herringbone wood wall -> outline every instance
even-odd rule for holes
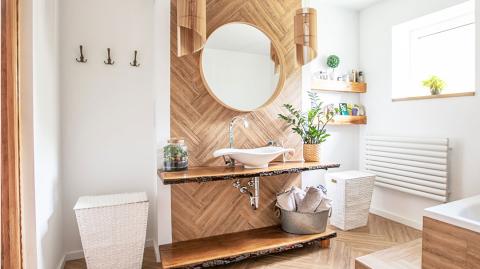
[[[281,105],[287,102],[300,107],[302,98],[301,89],[301,68],[295,65],[294,24],[295,10],[301,7],[301,0],[207,0],[207,30],[209,34],[221,25],[231,22],[248,22],[257,26],[277,41],[286,61],[285,67],[287,78],[283,91],[275,101],[268,106],[252,113],[246,113],[250,121],[250,128],[237,127],[235,131],[235,146],[247,148],[265,145],[267,141],[272,139],[284,141],[286,147],[296,148],[294,159],[301,159],[301,141],[276,117],[281,111]],[[172,187],[172,215],[173,241],[180,241],[274,225],[279,221],[273,214],[275,194],[291,186],[300,184],[300,175],[285,175],[276,177],[262,178],[260,187],[261,191],[260,208],[255,211],[250,208],[247,196],[234,189],[230,181],[213,182],[201,184],[185,184]],[[201,166],[222,165],[222,161],[212,157],[213,150],[228,146],[228,125],[232,117],[241,114],[225,108],[216,102],[208,93],[203,84],[200,73],[199,54],[177,58],[176,53],[176,0],[171,1],[171,137],[185,137],[189,149],[191,166]]]

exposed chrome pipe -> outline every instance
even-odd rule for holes
[[[258,177],[253,177],[255,178],[251,178],[248,182],[247,185],[243,186],[240,182],[240,180],[236,180],[233,184],[233,187],[239,189],[240,192],[249,196],[251,208],[255,210],[258,209],[259,205],[259,198],[260,193],[259,186],[259,182],[260,178]]]

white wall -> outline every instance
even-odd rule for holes
[[[363,168],[364,139],[366,135],[386,135],[432,137],[450,137],[452,147],[450,165],[451,172],[450,177],[451,182],[452,200],[470,196],[480,193],[478,160],[480,149],[480,126],[474,117],[480,105],[480,96],[417,101],[397,102],[391,102],[391,30],[392,26],[441,9],[463,2],[463,0],[387,0],[361,11],[360,16],[360,61],[362,69],[366,71],[366,77],[369,84],[368,93],[362,96],[362,101],[368,109],[368,125],[362,127],[360,135],[361,148],[359,158]],[[372,205],[374,211],[381,212],[406,223],[419,227],[423,209],[437,203],[426,199],[376,187]],[[477,53],[477,75],[479,68],[479,53]],[[479,1],[477,0],[477,21],[480,17],[478,10]],[[477,76],[477,89],[480,82]],[[477,42],[479,28],[477,26]]]
[[[154,30],[154,57],[155,61],[154,82],[156,119],[155,117],[156,138],[158,167],[162,167],[162,161],[161,148],[166,144],[170,134],[170,5],[170,1],[155,1],[154,14],[155,23]],[[157,179],[155,179],[157,193],[156,197],[157,213],[157,232],[158,230],[157,240],[158,244],[167,244],[172,242],[171,205],[171,197],[170,186],[164,185]]]
[[[304,108],[309,106],[307,91],[310,90],[311,84],[312,73],[318,70],[327,70],[326,64],[326,59],[329,55],[334,54],[340,57],[341,64],[337,70],[337,74],[343,74],[359,67],[358,32],[358,13],[354,10],[331,6],[314,1],[310,1],[310,7],[317,8],[318,50],[318,57],[309,64],[303,67],[303,90]],[[328,130],[331,136],[326,143],[322,145],[322,152],[321,157],[324,162],[337,162],[342,164],[340,170],[345,170],[358,169],[358,126],[329,126]],[[347,103],[359,103],[359,95],[348,93],[332,93],[318,92],[322,101],[326,104],[346,102]],[[324,184],[323,177],[324,172],[320,171],[302,173],[302,180],[304,186]]]
[[[37,248],[36,225],[35,184],[34,154],[33,119],[33,90],[34,86],[33,73],[34,68],[32,64],[32,60],[34,52],[33,35],[33,4],[31,0],[20,1],[20,30],[19,35],[21,40],[20,47],[21,54],[19,60],[20,68],[19,72],[20,78],[20,102],[22,105],[20,111],[20,156],[22,156],[20,164],[20,177],[22,189],[21,201],[22,219],[22,230],[23,264],[24,268],[37,269]]]
[[[78,254],[81,245],[74,213],[72,209],[79,196],[129,192],[147,192],[151,203],[147,238],[154,239],[156,222],[155,197],[156,180],[155,149],[155,97],[153,87],[154,56],[153,49],[154,23],[154,0],[82,0],[62,0],[60,6],[60,45],[61,49],[60,66],[62,145],[62,168],[64,219],[63,223],[64,235],[64,250],[70,254]],[[84,45],[88,63],[82,64],[76,62],[80,43]],[[128,65],[132,60],[134,50],[138,50],[141,67],[137,68]],[[106,51],[109,46],[112,50],[113,66],[105,65]]]

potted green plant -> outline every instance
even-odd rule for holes
[[[428,87],[429,88],[432,95],[438,95],[442,92],[445,87],[446,84],[445,83],[443,80],[436,76],[432,76],[428,79],[423,81],[422,83],[424,87]]]
[[[326,63],[328,67],[332,69],[332,71],[330,75],[330,79],[335,80],[335,69],[339,66],[340,62],[340,58],[336,55],[329,55],[327,59],[327,63]]]
[[[173,138],[168,141],[168,144],[164,148],[164,171],[177,171],[186,170],[188,167],[188,151],[184,140],[182,139]]]
[[[291,104],[284,104],[283,106],[288,112],[288,114],[278,114],[279,118],[285,121],[288,125],[292,127],[292,131],[301,136],[303,143],[303,152],[304,160],[308,162],[320,162],[320,145],[325,142],[330,135],[326,130],[326,126],[334,117],[336,113],[332,111],[325,110],[317,94],[313,92],[309,92],[309,98],[311,102],[311,107],[308,111],[303,112],[299,109],[294,108]]]

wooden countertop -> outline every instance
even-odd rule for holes
[[[340,167],[340,164],[327,164],[315,162],[310,162],[291,161],[287,162],[271,162],[268,168],[252,169],[246,169],[242,166],[230,167],[225,166],[207,167],[190,167],[187,171],[171,172],[165,172],[161,170],[158,170],[158,175],[165,185],[177,184],[210,182],[209,181],[229,180],[239,178],[245,178],[258,177],[273,176],[283,174],[300,173],[305,171],[318,170],[326,170],[332,168],[336,168]]]
[[[163,268],[196,268],[207,267],[215,265],[223,265],[263,255],[277,253],[306,246],[320,241],[322,247],[329,247],[329,240],[337,236],[336,232],[328,229],[324,233],[308,235],[295,235],[284,232],[278,226],[274,226],[241,232],[210,237],[174,243],[160,246],[160,254]]]

